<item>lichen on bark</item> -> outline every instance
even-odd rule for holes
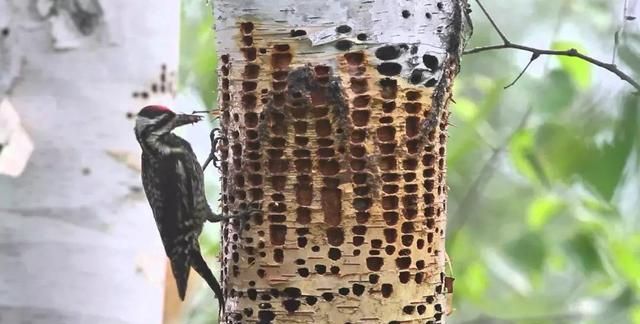
[[[462,1],[384,0],[350,1],[242,1],[222,0],[215,3],[216,31],[218,36],[221,125],[228,144],[222,148],[222,210],[229,212],[251,206],[263,209],[246,224],[240,238],[236,222],[223,227],[223,277],[226,299],[224,322],[243,322],[312,323],[443,323],[446,310],[444,231],[446,224],[446,150],[448,109],[452,81],[459,68]]]

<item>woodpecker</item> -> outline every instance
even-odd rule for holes
[[[226,219],[247,217],[253,210],[248,210],[225,216],[213,213],[205,196],[203,171],[188,141],[170,132],[177,127],[198,122],[203,118],[197,115],[177,114],[163,106],[154,105],[142,108],[137,116],[134,131],[142,150],[142,183],[151,208],[168,258],[169,258],[180,298],[184,300],[190,268],[193,267],[207,283],[214,292],[222,310],[224,301],[221,287],[202,256],[198,240],[205,221],[218,222]]]

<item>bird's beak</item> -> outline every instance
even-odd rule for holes
[[[177,127],[182,126],[188,124],[192,124],[201,121],[203,117],[198,115],[186,114],[177,114],[175,118],[174,124],[176,128]]]

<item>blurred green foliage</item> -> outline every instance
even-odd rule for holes
[[[216,47],[213,30],[213,18],[211,7],[203,0],[196,0],[194,1],[181,1],[181,8],[180,56],[179,71],[179,82],[181,89],[190,88],[196,91],[201,97],[207,108],[212,109],[216,106],[217,72],[216,71],[217,60]]]
[[[633,88],[608,72],[574,58],[564,57],[540,57],[514,86],[506,90],[502,88],[516,77],[530,57],[530,53],[503,50],[463,56],[462,70],[456,82],[448,149],[449,215],[447,250],[452,261],[455,279],[455,311],[449,323],[623,323],[640,324],[640,230],[640,97],[632,94]],[[622,1],[592,0],[518,1],[518,5],[497,0],[485,0],[484,4],[510,40],[530,46],[563,50],[573,47],[606,61],[611,60],[615,33],[622,24]],[[210,11],[203,1],[183,1],[181,86],[197,90],[209,107],[215,106],[215,52]],[[638,20],[627,22],[620,38],[616,63],[640,80],[640,28]],[[475,31],[469,47],[501,43],[498,37],[472,2]],[[206,239],[204,244],[211,251],[217,251],[216,240]],[[188,323],[202,323],[194,318]]]
[[[449,226],[447,248],[457,278],[454,297],[456,310],[450,319],[451,323],[640,323],[640,217],[640,116],[640,98],[632,93],[633,88],[600,68],[571,57],[540,57],[516,85],[506,90],[501,89],[519,73],[530,57],[530,53],[504,50],[465,56],[455,90],[456,104],[452,108],[449,149]],[[574,48],[606,61],[611,61],[615,31],[622,25],[621,1],[524,1],[517,10],[509,11],[506,2],[483,1],[511,41],[537,47],[563,50]],[[640,75],[639,36],[633,32],[633,22],[628,22],[620,40],[618,65],[636,76]],[[499,43],[500,39],[476,9],[472,15],[476,27],[470,47]]]

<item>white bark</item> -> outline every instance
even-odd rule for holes
[[[458,70],[464,24],[464,0],[340,0],[318,1],[280,0],[218,0],[215,6],[219,61],[221,126],[229,144],[221,148],[223,210],[240,210],[245,205],[262,207],[263,214],[250,219],[240,238],[233,224],[223,229],[223,282],[226,294],[224,323],[252,322],[303,323],[444,323],[448,309],[447,298],[451,290],[445,271],[446,173],[447,106],[454,77]]]
[[[177,68],[179,29],[179,1],[21,0],[0,0],[0,99],[6,96],[19,113],[23,125],[35,143],[35,149],[22,175],[16,178],[0,175],[0,323],[83,323],[101,324],[122,323],[152,324],[161,322],[165,266],[165,258],[151,213],[140,187],[139,172],[131,161],[139,161],[139,150],[132,130],[133,124],[127,113],[135,113],[143,105],[160,100],[158,96],[171,97],[170,73]],[[163,93],[160,77],[163,64],[167,69]],[[150,88],[154,82],[158,91],[157,97]],[[151,96],[142,100],[145,89]]]

